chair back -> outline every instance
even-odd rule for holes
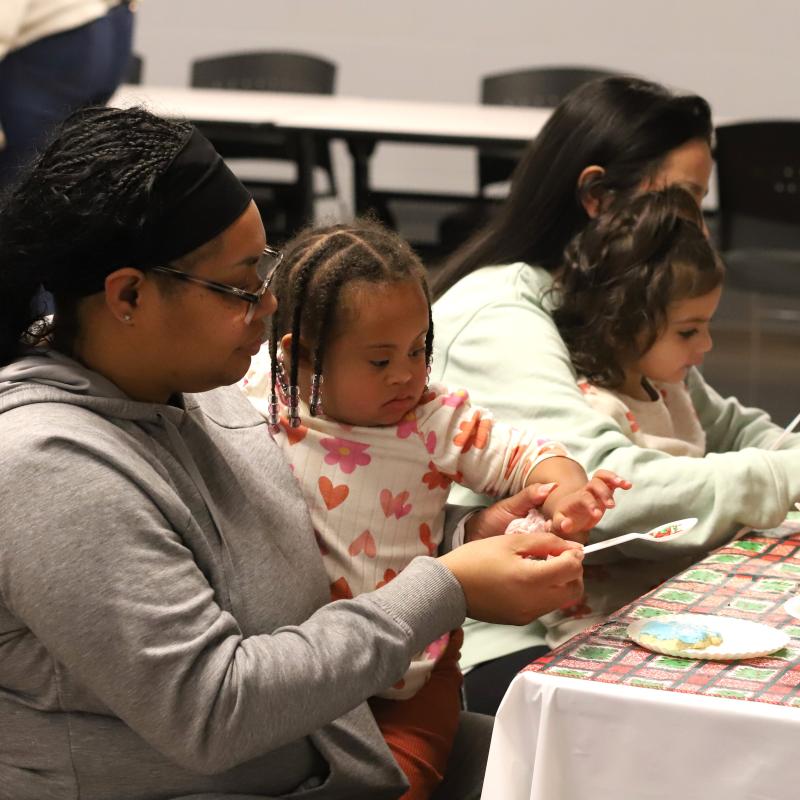
[[[263,51],[228,54],[195,60],[191,67],[191,83],[192,87],[238,90],[324,94],[334,94],[337,66],[332,62],[310,54],[281,51]],[[226,135],[224,131],[211,126],[204,130],[224,158],[251,158],[296,161],[297,155],[294,140],[281,135],[269,138],[261,132],[252,137],[239,132],[234,135]],[[329,195],[336,195],[336,187],[330,150],[328,141],[316,141],[315,146],[315,164],[326,171],[329,185]]]
[[[143,60],[141,56],[135,54],[131,54],[128,67],[124,79],[124,83],[135,84],[140,84],[142,79],[143,65]]]
[[[723,251],[747,248],[800,250],[800,120],[763,120],[719,126],[716,130],[716,149],[720,226],[720,244]]]
[[[562,67],[540,67],[485,76],[481,85],[481,103],[491,105],[508,105],[551,108],[558,105],[569,92],[586,82],[619,74],[608,70],[593,68],[566,66]],[[522,148],[481,148],[478,167],[480,192],[489,184],[505,181],[510,178],[522,152]]]
[[[192,63],[191,85],[197,87],[280,92],[330,94],[334,92],[336,65],[324,59],[303,53],[269,51],[231,54],[197,60]]]

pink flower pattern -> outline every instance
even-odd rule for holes
[[[440,398],[440,401],[443,406],[449,406],[455,408],[461,407],[468,398],[468,392],[465,390],[458,390],[449,394]]]
[[[397,436],[402,439],[408,438],[411,434],[418,433],[417,419],[415,411],[413,409],[406,413],[397,425]]]
[[[338,465],[342,472],[350,474],[359,466],[366,466],[371,462],[371,458],[366,452],[370,445],[338,437],[320,439],[320,443],[328,452],[324,459],[325,463],[331,465]]]
[[[446,633],[428,645],[423,652],[423,659],[435,662],[439,660],[444,652],[449,642],[450,637],[449,633]]]
[[[629,423],[632,432],[635,433],[639,431],[640,427],[635,417],[631,411],[626,411],[625,416]]]
[[[466,452],[475,460],[491,445],[492,419],[469,407],[469,394],[465,391],[448,392],[437,389],[423,392],[419,405],[407,413],[396,425],[367,435],[352,426],[323,419],[293,430],[282,418],[281,446],[296,467],[296,476],[305,489],[313,489],[312,519],[316,525],[315,540],[328,570],[332,600],[350,598],[363,591],[386,586],[405,566],[404,555],[393,552],[389,543],[402,540],[405,552],[435,556],[438,549],[441,506],[452,482],[463,480],[461,459]],[[503,432],[513,443],[508,450],[487,453],[501,483],[506,483],[514,471],[528,472],[531,465],[527,453],[532,440],[513,428]],[[437,661],[449,644],[447,633],[427,648],[423,659]],[[533,439],[540,450],[560,451],[559,447],[545,438]],[[361,513],[371,513],[370,521],[354,526],[349,523]],[[465,461],[463,469],[471,468],[476,475],[479,468]],[[584,609],[577,603],[571,612],[580,614]],[[361,441],[351,439],[352,434],[361,436]]]

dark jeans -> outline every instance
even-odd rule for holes
[[[467,709],[474,712],[494,716],[510,683],[519,671],[536,659],[548,652],[549,648],[545,646],[537,646],[520,651],[480,664],[465,675],[464,682]]]
[[[54,126],[80,107],[105,103],[117,87],[127,70],[131,52],[133,17],[126,4],[111,10],[105,17],[75,29],[47,37],[8,54],[0,63],[0,123],[6,136],[6,147],[0,151],[0,188],[13,181],[17,173],[47,141]]]
[[[430,800],[479,800],[481,793],[494,720],[490,717],[465,711],[460,713],[460,723],[450,755],[444,779],[432,796]]]

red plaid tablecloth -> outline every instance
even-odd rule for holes
[[[788,599],[800,593],[800,532],[791,533],[783,527],[771,531],[752,534],[714,552],[698,563],[620,610],[607,621],[591,628],[530,665],[524,670],[559,676],[687,693],[750,700],[789,706],[800,706],[800,621],[784,612],[783,605]],[[697,613],[736,617],[770,625],[786,632],[791,638],[789,646],[771,656],[731,662],[695,660],[654,654],[626,638],[627,625],[634,620],[674,613]]]

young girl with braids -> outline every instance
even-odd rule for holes
[[[598,215],[570,244],[556,286],[560,301],[553,315],[579,377],[578,385],[590,406],[611,417],[634,444],[676,455],[699,457],[706,455],[705,435],[684,382],[690,368],[699,366],[712,346],[709,324],[721,297],[724,266],[705,236],[700,208],[689,193],[677,186],[637,196],[622,208]]]
[[[268,418],[306,496],[335,599],[349,598],[389,582],[418,555],[436,555],[441,543],[444,508],[451,483],[459,482],[485,494],[506,495],[538,482],[538,500],[554,531],[566,537],[581,538],[613,504],[613,490],[630,485],[611,473],[599,473],[592,481],[559,444],[494,421],[484,410],[471,407],[467,393],[427,384],[433,338],[429,292],[424,269],[411,249],[397,236],[371,220],[306,231],[292,241],[270,287],[279,301],[268,345],[254,361],[241,386],[259,410]],[[442,777],[453,740],[460,702],[458,656],[462,635],[460,629],[442,637],[416,656],[404,677],[387,692],[371,700],[372,710],[411,787],[405,798],[428,798]]]

